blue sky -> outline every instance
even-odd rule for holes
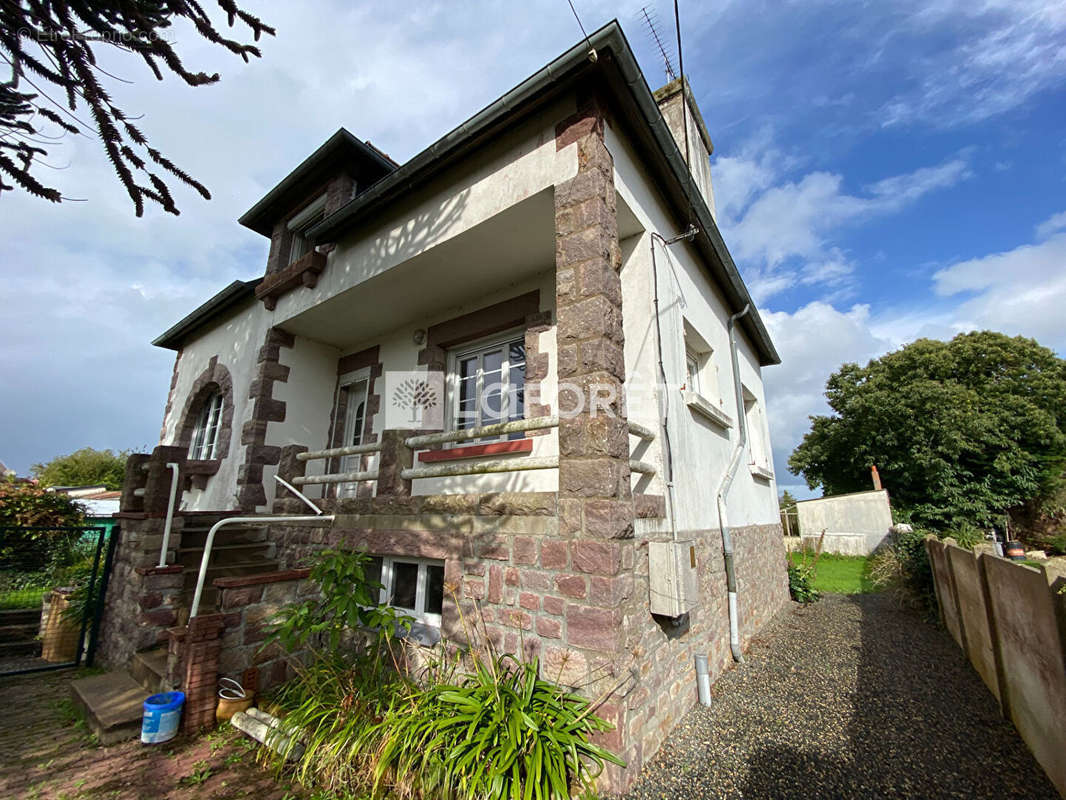
[[[943,338],[978,327],[1032,336],[1063,354],[1066,348],[1066,64],[1066,4],[1033,0],[890,2],[683,2],[681,7],[686,69],[716,147],[712,169],[722,232],[764,315],[785,362],[764,372],[779,486],[798,489],[784,462],[808,427],[807,416],[826,410],[821,395],[826,377],[844,361],[865,361],[923,335]],[[114,90],[156,145],[212,189],[212,201],[178,190],[179,219],[152,210],[135,220],[126,197],[92,140],[71,136],[51,153],[49,163],[70,167],[49,175],[67,196],[87,199],[55,207],[23,195],[0,196],[0,269],[0,459],[24,475],[32,464],[84,446],[149,449],[156,444],[174,355],[147,342],[231,280],[262,274],[267,241],[237,225],[235,219],[341,124],[404,161],[573,44],[581,35],[565,0],[522,3],[285,4],[247,1],[245,5],[278,28],[279,36],[262,42],[263,58],[248,65],[205,46],[186,30],[175,31],[187,65],[223,73],[221,85],[192,90],[170,79],[158,84],[124,56],[105,60],[107,69],[135,82]],[[653,88],[665,82],[660,60],[637,17],[641,3],[574,1],[587,30],[618,17]],[[647,1],[662,20],[672,50],[672,5]]]

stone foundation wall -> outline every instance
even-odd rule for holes
[[[699,602],[684,625],[676,626],[669,620],[638,613],[631,622],[637,642],[631,667],[637,672],[621,700],[625,709],[624,757],[630,765],[640,765],[652,759],[671,730],[697,700],[694,655],[707,654],[713,682],[733,664],[730,649],[726,582],[720,530],[682,533],[679,538],[696,540],[700,585]],[[742,646],[746,649],[752,637],[789,601],[784,549],[780,524],[732,529],[738,587],[739,626]],[[648,600],[648,547],[638,547],[634,578],[637,599]]]
[[[275,643],[264,647],[271,618],[283,607],[302,601],[316,592],[315,586],[307,579],[308,570],[292,570],[258,575],[218,579],[213,583],[219,590],[220,617],[223,627],[218,668],[219,676],[240,680],[247,668],[255,668],[258,672],[257,686],[261,690],[276,686],[291,677],[290,656]]]
[[[119,539],[108,587],[98,646],[97,657],[102,665],[115,668],[126,666],[134,653],[167,642],[167,629],[177,623],[184,575],[180,566],[157,567],[164,526],[164,519],[142,515],[126,515],[120,520]],[[173,522],[169,549],[179,546],[183,519],[176,516]]]

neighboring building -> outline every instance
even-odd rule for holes
[[[402,166],[342,128],[239,220],[272,241],[264,277],[231,285],[154,341],[177,352],[159,448],[128,463],[122,529],[101,651],[115,665],[161,640],[186,610],[205,528],[226,514],[308,513],[300,501],[276,488],[275,474],[294,482],[337,518],[331,525],[262,524],[263,537],[231,545],[259,550],[208,576],[220,594],[221,672],[239,671],[258,599],[280,597],[283,572],[264,590],[235,599],[225,592],[258,584],[242,572],[293,569],[313,550],[339,542],[378,556],[384,598],[416,615],[423,642],[458,636],[458,606],[484,614],[487,632],[505,649],[539,654],[546,674],[591,693],[617,686],[600,712],[619,726],[603,740],[631,764],[610,774],[612,786],[627,785],[695,698],[694,654],[707,654],[715,676],[730,662],[727,586],[717,494],[736,452],[739,466],[723,504],[736,546],[738,648],[789,599],[761,369],[780,360],[716,227],[709,163],[711,140],[690,91],[677,82],[651,93],[616,22],[579,44]],[[166,569],[155,568],[171,478],[166,463],[180,464],[181,490]],[[412,440],[412,430],[435,426],[446,435]],[[729,320],[747,309],[735,322],[735,354],[731,353]],[[263,681],[281,678],[283,663]]]

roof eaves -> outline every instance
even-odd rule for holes
[[[737,312],[749,304],[752,310],[740,322],[753,341],[762,365],[780,364],[780,357],[723,240],[704,198],[698,190],[619,24],[611,21],[463,123],[390,174],[385,176],[308,231],[309,238],[317,244],[334,240],[342,230],[440,170],[470,141],[561,80],[596,66],[616,65],[632,99],[636,104],[688,205],[695,213],[700,230],[696,240],[702,247],[715,276],[722,285]],[[588,58],[590,45],[600,55],[594,65]]]
[[[395,170],[397,166],[393,160],[377,148],[359,139],[343,127],[339,129],[238,219],[240,224],[264,235],[269,235],[270,231],[264,226],[263,217],[271,212],[278,200],[310,174],[342,152],[344,148],[352,148],[360,154],[372,159],[389,171]]]
[[[183,338],[190,333],[221,313],[245,299],[254,296],[255,288],[262,282],[261,278],[250,281],[234,281],[158,337],[152,341],[152,345],[168,349],[177,350],[181,348]]]

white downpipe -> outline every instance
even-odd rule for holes
[[[243,524],[266,524],[282,522],[335,521],[335,515],[314,516],[306,515],[297,516],[278,516],[268,517],[262,516],[232,517],[221,520],[211,527],[207,535],[193,599],[190,609],[190,619],[197,616],[203,588],[214,539],[217,532],[226,525]]]
[[[162,541],[158,567],[167,567],[166,560],[172,524],[175,503],[179,480],[179,473],[180,467],[178,462],[169,462],[165,465],[171,470],[171,483],[169,499]]]
[[[747,429],[743,403],[743,389],[740,375],[735,330],[736,321],[751,311],[748,303],[741,311],[734,314],[728,320],[728,331],[737,413],[738,436],[727,471],[723,476],[716,493],[716,498],[722,539],[724,563],[727,581],[730,642],[731,653],[736,663],[743,663],[739,632],[737,592],[734,558],[734,547],[726,513],[726,496],[738,469],[747,441]]]

